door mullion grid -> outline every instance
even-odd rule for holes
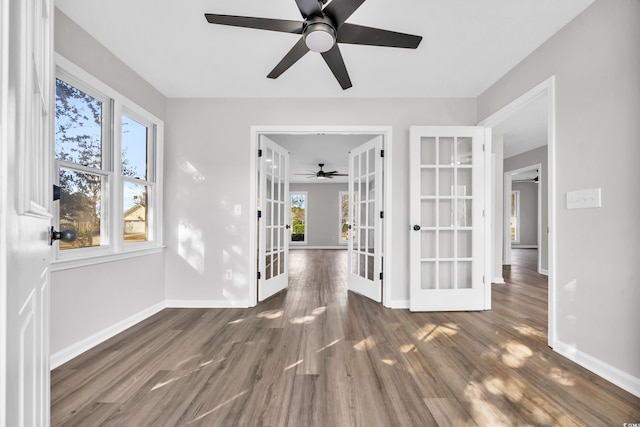
[[[268,185],[270,185],[270,192],[271,196],[268,200],[268,207],[270,211],[269,219],[271,223],[267,224],[269,229],[270,237],[270,245],[266,252],[270,255],[270,260],[269,264],[267,268],[270,272],[267,276],[268,279],[274,277],[274,271],[273,267],[274,261],[273,259],[274,253],[273,249],[274,245],[274,235],[273,231],[274,225],[274,208],[273,210],[274,202],[274,177],[272,171],[267,172]],[[273,157],[272,162],[273,164]]]
[[[453,201],[453,206],[452,213],[454,221],[453,222],[453,285],[454,289],[458,289],[458,240],[457,238],[459,226],[458,219],[458,201],[459,199],[457,182],[458,178],[458,136],[454,137],[453,150],[453,187],[452,191]]]
[[[369,208],[370,194],[370,169],[371,165],[369,160],[370,158],[369,154],[371,150],[367,150],[365,153],[365,161],[366,165],[365,174],[365,189],[366,193],[365,222],[366,229],[365,240],[365,256],[364,277],[368,279],[369,257],[369,235],[370,219],[369,214],[370,206]]]
[[[440,137],[435,137],[435,162],[436,166],[435,189],[435,230],[435,254],[434,277],[434,284],[436,290],[440,288],[440,247],[440,188],[439,184],[440,180],[440,157],[439,153],[440,141]]]

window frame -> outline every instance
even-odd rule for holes
[[[348,245],[349,241],[349,231],[347,231],[347,237],[344,241],[342,238],[342,230],[343,224],[342,220],[345,219],[348,226],[349,222],[349,191],[339,191],[338,202],[338,243],[341,245]],[[342,200],[343,196],[347,196],[347,212],[345,217],[342,216]]]
[[[164,246],[163,233],[163,152],[164,122],[158,118],[70,61],[56,53],[56,70],[55,77],[69,84],[103,102],[101,169],[94,168],[57,160],[55,152],[55,138],[52,138],[52,178],[54,183],[59,184],[59,169],[63,167],[82,172],[103,175],[105,184],[101,196],[101,245],[96,247],[78,248],[61,251],[55,243],[52,253],[52,271],[146,255],[160,252]],[[147,127],[147,180],[128,179],[122,175],[122,118],[123,114]],[[149,185],[147,213],[148,229],[147,242],[124,242],[124,220],[123,201],[124,185],[126,181]],[[53,224],[57,229],[60,223],[59,212],[59,204],[53,203]]]
[[[309,238],[308,215],[309,204],[307,191],[289,191],[289,212],[292,209],[291,200],[294,195],[302,195],[304,198],[304,202],[305,206],[304,211],[304,239],[301,241],[292,241],[293,229],[293,217],[290,213],[290,222],[291,232],[289,236],[289,244],[296,246],[308,245]]]
[[[510,223],[510,231],[515,227],[515,236],[512,238],[510,234],[510,242],[514,244],[520,243],[520,190],[511,190]]]

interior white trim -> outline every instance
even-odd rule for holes
[[[410,307],[410,301],[408,300],[391,300],[386,307],[393,309],[407,309],[407,311]]]
[[[575,348],[576,347],[557,340],[554,344],[553,349],[558,353],[581,366],[609,381],[619,387],[640,398],[640,378],[635,377],[621,370]]]
[[[479,123],[480,126],[492,127],[497,125],[529,103],[546,94],[547,98],[547,121],[548,127],[547,131],[548,159],[548,230],[548,268],[549,272],[548,289],[548,345],[553,348],[557,334],[556,315],[556,255],[556,155],[556,93],[555,76],[551,76]],[[510,192],[511,188],[505,187],[503,191]]]
[[[391,126],[251,126],[250,133],[250,159],[249,210],[250,214],[249,229],[249,254],[257,253],[257,218],[253,213],[257,212],[257,172],[258,160],[257,153],[260,134],[297,134],[301,135],[310,134],[371,134],[372,137],[379,136],[383,137],[384,157],[383,209],[385,213],[385,219],[383,223],[384,242],[383,255],[384,253],[383,264],[384,278],[382,296],[382,305],[388,307],[391,300],[391,289],[393,285],[390,281],[394,276],[392,245],[393,238],[391,228],[393,221],[393,213],[389,195],[391,194],[392,182],[392,155],[393,151]],[[257,280],[250,280],[247,292],[247,299],[252,307],[257,304]],[[250,263],[249,277],[257,277],[257,266],[254,262]]]
[[[61,350],[55,353],[50,356],[50,369],[52,370],[96,346],[114,336],[146,319],[166,308],[164,301],[163,301],[104,329]]]
[[[232,308],[246,308],[251,307],[248,300],[165,300],[165,308],[213,308],[217,309]]]

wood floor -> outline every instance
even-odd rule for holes
[[[555,353],[547,347],[546,327],[547,279],[537,274],[529,252],[513,251],[514,261],[525,263],[505,270],[506,285],[494,285],[493,310],[482,312],[413,313],[404,310],[391,310],[345,290],[346,251],[324,250],[299,250],[290,252],[290,288],[252,309],[167,309],[52,371],[51,426],[329,426],[523,426],[527,425],[594,426],[616,426],[640,422],[640,400]]]

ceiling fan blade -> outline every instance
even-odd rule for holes
[[[322,16],[322,8],[320,2],[317,0],[295,0],[298,7],[302,15],[305,19],[316,16]]]
[[[336,173],[332,173],[329,175],[334,176],[348,176],[348,174]]]
[[[352,86],[343,58],[339,49],[338,44],[335,44],[330,50],[321,54],[329,67],[341,86],[344,91]]]
[[[293,47],[267,76],[268,78],[275,79],[278,77],[288,69],[296,62],[306,54],[309,50],[305,43],[304,38],[301,37],[300,39]]]
[[[350,16],[363,4],[365,0],[334,0],[323,9],[323,13],[333,21],[337,28],[341,27]]]
[[[340,43],[404,48],[416,49],[422,40],[422,36],[408,34],[346,23],[337,31],[337,42]]]
[[[289,33],[302,34],[303,22],[297,21],[276,19],[238,16],[228,15],[210,14],[206,13],[205,17],[209,23],[232,26],[258,29]]]

